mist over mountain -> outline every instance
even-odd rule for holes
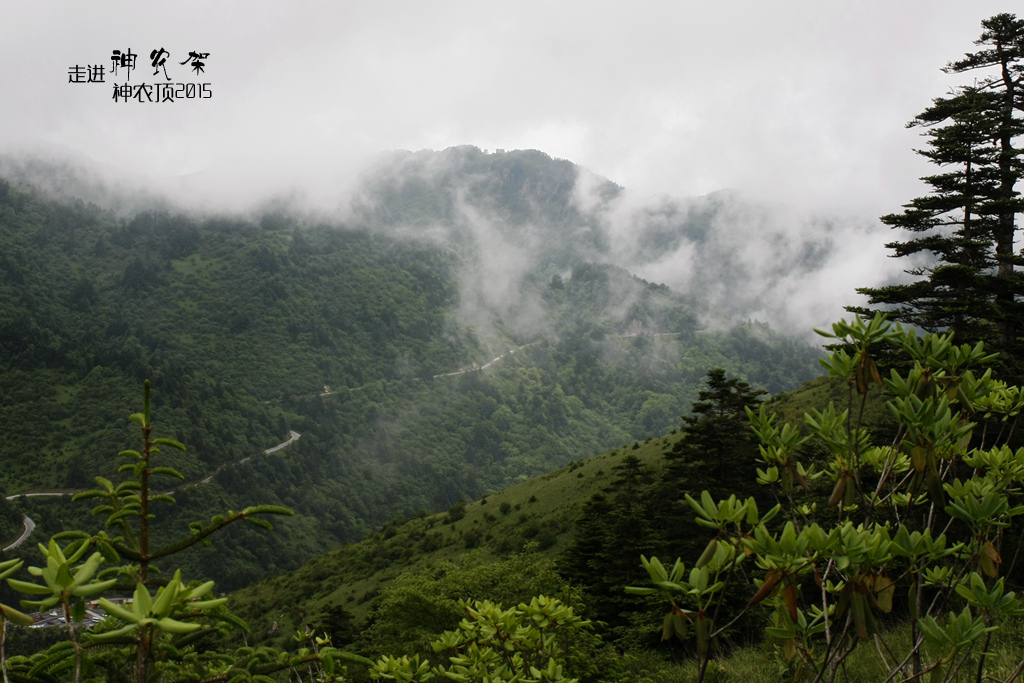
[[[609,262],[652,281],[665,283],[691,300],[706,325],[719,327],[739,318],[765,321],[786,334],[812,339],[811,328],[825,326],[842,312],[842,307],[857,298],[852,286],[892,274],[881,254],[884,231],[874,219],[844,215],[817,215],[781,205],[752,201],[729,189],[696,198],[640,197],[591,171],[535,150],[486,152],[467,145],[441,151],[395,152],[385,155],[365,173],[351,200],[351,214],[357,222],[399,234],[443,241],[454,248],[471,252],[480,272],[466,272],[462,290],[485,306],[503,310],[510,297],[522,301],[518,285],[528,273],[547,278],[582,262]]]
[[[174,195],[168,193],[166,184],[153,177],[140,177],[123,170],[100,164],[70,148],[44,147],[36,145],[0,155],[0,177],[14,184],[30,187],[51,199],[64,202],[80,201],[90,203],[121,216],[130,216],[144,211],[181,209],[181,202],[173,199]]]
[[[141,380],[152,379],[159,429],[190,448],[171,462],[193,485],[176,489],[175,524],[257,502],[286,505],[299,514],[283,523],[288,553],[278,554],[252,530],[232,530],[225,542],[237,550],[234,565],[210,564],[201,553],[189,555],[188,566],[229,588],[288,567],[342,541],[354,541],[393,515],[438,510],[603,451],[670,431],[690,407],[708,370],[718,366],[774,393],[790,389],[818,374],[817,349],[755,321],[728,318],[754,309],[719,304],[741,282],[773,271],[753,269],[750,249],[727,250],[723,219],[735,205],[717,198],[632,207],[623,188],[535,150],[488,154],[463,146],[439,152],[394,153],[381,158],[335,212],[306,208],[293,197],[268,197],[245,213],[190,207],[158,185],[132,197],[102,172],[49,160],[20,161],[0,186],[0,418],[7,427],[0,436],[0,452],[7,462],[0,483],[9,493],[50,488],[81,489],[97,474],[117,477],[118,452],[132,445],[133,433],[124,416],[136,411]],[[78,515],[68,501],[27,499],[40,534],[53,533]],[[681,259],[692,252],[683,292],[636,274]],[[269,457],[261,451],[287,439],[293,429],[302,439]],[[813,272],[816,255],[804,245],[804,271]]]
[[[901,280],[900,266],[883,257],[888,230],[871,216],[808,209],[755,200],[728,189],[697,197],[641,196],[585,168],[537,150],[486,151],[467,145],[440,150],[382,152],[362,170],[323,175],[321,185],[333,188],[314,195],[299,186],[280,186],[276,192],[255,194],[236,187],[231,200],[210,195],[224,182],[198,174],[173,178],[137,177],[97,164],[68,150],[40,149],[0,157],[0,175],[39,188],[52,197],[92,202],[124,217],[151,210],[186,213],[198,219],[219,215],[256,217],[270,212],[303,224],[326,223],[376,231],[401,239],[446,246],[460,258],[461,313],[482,328],[493,327],[495,316],[527,336],[548,329],[538,317],[536,302],[523,298],[523,279],[567,275],[575,263],[611,263],[689,297],[706,326],[723,327],[738,319],[763,321],[785,334],[816,342],[811,328],[825,326],[843,314],[843,306],[861,301],[854,288]]]

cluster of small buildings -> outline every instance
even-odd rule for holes
[[[53,609],[46,612],[33,613],[28,615],[35,619],[35,623],[28,628],[44,628],[57,626],[66,627],[65,618],[61,609]],[[85,617],[80,621],[74,622],[76,626],[89,627],[93,626],[105,618],[103,611],[99,609],[97,601],[89,601],[86,606]],[[122,604],[129,604],[133,601],[129,598],[110,598],[111,602]]]

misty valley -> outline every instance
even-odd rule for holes
[[[262,502],[287,505],[298,514],[284,524],[286,552],[263,556],[278,544],[253,531],[227,538],[239,563],[191,558],[189,567],[228,590],[298,564],[340,542],[355,542],[393,516],[441,510],[600,452],[670,431],[688,410],[708,369],[721,366],[777,394],[816,376],[818,351],[800,339],[786,338],[763,323],[726,320],[716,303],[637,278],[610,262],[598,210],[582,212],[573,199],[575,167],[533,151],[486,155],[474,148],[457,148],[421,161],[422,153],[370,178],[349,224],[314,222],[281,209],[252,217],[226,216],[203,218],[157,209],[121,217],[90,203],[53,199],[33,188],[5,181],[3,249],[5,400],[4,453],[33,453],[33,458],[14,458],[2,474],[7,493],[87,489],[97,474],[114,478],[132,427],[122,416],[135,403],[143,378],[152,380],[163,429],[188,447],[168,463],[199,487],[179,487],[174,513],[183,520],[240,507],[256,493]],[[21,499],[42,535],[89,522],[86,506],[55,497]],[[668,240],[691,240],[709,228],[704,210],[691,222],[683,213]],[[274,456],[253,456],[287,438],[293,428],[303,439]],[[21,517],[11,512],[9,530],[17,537]],[[463,180],[452,174],[472,160]]]

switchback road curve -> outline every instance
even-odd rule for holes
[[[24,516],[23,520],[24,528],[23,532],[19,538],[1,549],[5,551],[19,547],[32,533],[37,525],[29,516]],[[24,496],[28,497],[37,496],[56,496],[73,495],[80,491],[62,491],[58,492],[38,492],[24,493],[7,496],[8,501]],[[301,434],[290,429],[290,439],[265,450],[265,454],[271,454],[289,446],[298,440]],[[213,478],[215,472],[194,484],[207,483]],[[238,464],[248,461],[253,456],[248,456],[232,464]]]

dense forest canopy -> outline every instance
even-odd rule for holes
[[[125,412],[142,378],[154,381],[156,404],[169,431],[189,447],[170,463],[197,487],[177,491],[182,520],[221,506],[240,508],[254,491],[262,502],[288,505],[299,513],[287,521],[289,553],[271,558],[271,546],[248,531],[229,531],[225,541],[238,549],[237,562],[208,564],[197,550],[184,560],[228,589],[300,562],[340,541],[354,541],[393,515],[441,509],[611,447],[670,430],[688,407],[707,368],[721,365],[776,393],[813,376],[816,351],[753,321],[716,331],[703,329],[704,304],[607,264],[588,262],[577,238],[581,217],[568,202],[575,166],[536,152],[485,155],[470,147],[425,158],[449,170],[452,155],[462,155],[473,193],[417,180],[423,172],[417,165],[368,184],[364,211],[349,224],[319,222],[282,210],[254,216],[201,216],[164,209],[118,214],[79,200],[61,200],[11,179],[0,184],[0,321],[0,407],[6,425],[0,441],[9,465],[0,476],[9,495],[26,491],[84,489],[97,473],[114,476],[130,424],[112,417]],[[527,253],[514,271],[494,273],[487,263],[505,253],[476,240],[464,213],[452,213],[453,202],[474,202],[482,216]],[[54,496],[19,501],[45,534],[78,524],[86,509]],[[272,456],[251,457],[288,438],[293,429],[302,438]],[[6,537],[18,536],[18,512],[10,509]],[[571,186],[550,196],[536,195],[551,183]],[[451,230],[447,237],[434,236],[427,224]]]

